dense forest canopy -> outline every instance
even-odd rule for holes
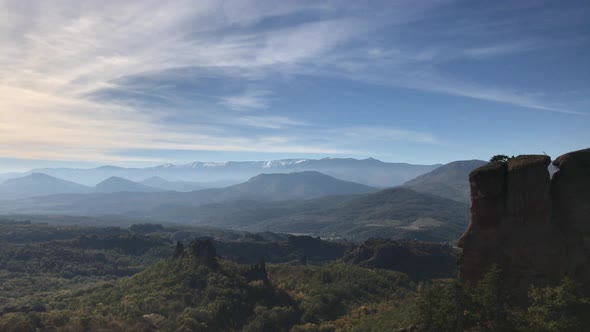
[[[32,223],[28,221],[3,220],[0,224],[2,239],[0,243],[0,331],[62,330],[67,331],[146,331],[379,331],[401,329],[456,331],[471,329],[556,331],[575,330],[585,325],[590,301],[581,297],[576,284],[565,278],[561,284],[531,289],[529,306],[514,306],[502,285],[502,272],[496,269],[490,272],[481,284],[473,289],[453,279],[431,279],[434,273],[454,273],[443,269],[444,265],[430,265],[438,271],[417,268],[430,259],[440,259],[453,252],[437,244],[372,240],[360,245],[330,242],[311,237],[268,233],[255,234],[206,229],[165,227],[157,224],[135,224],[128,228],[69,226]],[[407,266],[381,260],[382,255],[391,255],[407,261]],[[387,268],[403,269],[404,273]]]

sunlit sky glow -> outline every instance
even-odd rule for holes
[[[590,2],[586,1],[226,1],[22,1],[0,0],[0,172],[44,166],[149,165],[195,161],[264,160],[297,157],[352,157],[416,163],[441,163],[461,159],[485,159],[494,154],[546,153],[553,156],[590,145]]]

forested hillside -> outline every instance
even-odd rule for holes
[[[108,227],[57,226],[4,219],[0,224],[0,331],[227,331],[389,331],[407,328],[416,331],[508,330],[525,331],[578,331],[588,323],[589,300],[580,296],[578,285],[565,278],[560,284],[532,288],[529,297],[530,304],[524,307],[513,305],[508,291],[504,287],[502,271],[492,269],[477,287],[468,287],[454,279],[436,279],[453,273],[446,263],[454,259],[451,248],[431,243],[376,240],[359,245],[329,242],[317,238],[271,233],[257,234],[180,226],[176,228],[153,224],[135,224],[128,228]]]

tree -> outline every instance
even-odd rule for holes
[[[459,331],[470,330],[474,328],[478,331],[512,331],[514,324],[509,303],[509,296],[503,280],[501,270],[494,265],[485,275],[475,288],[468,287],[457,280],[435,280],[428,284],[422,284],[419,288],[418,296],[416,300],[417,316],[417,321],[429,331]]]
[[[512,323],[511,310],[509,309],[510,297],[508,290],[505,286],[505,282],[502,271],[494,264],[479,282],[472,295],[474,312],[474,319],[482,330],[503,331],[510,330]]]
[[[420,285],[416,303],[418,312],[418,320],[427,330],[440,331],[464,331],[466,324],[465,312],[469,308],[468,301],[468,297],[461,283],[457,280],[442,280]]]
[[[0,317],[0,331],[14,332],[27,331],[35,331],[36,327],[30,317],[23,313],[8,313]]]
[[[544,331],[581,331],[583,324],[580,319],[584,314],[585,310],[587,315],[588,306],[580,299],[576,285],[570,278],[564,278],[559,285],[554,287],[532,288],[529,294],[532,304],[528,309],[526,315],[527,327],[533,330]]]
[[[490,158],[490,162],[506,162],[510,159],[515,157],[509,157],[506,155],[494,155],[494,156]]]

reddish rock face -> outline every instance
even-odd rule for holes
[[[471,222],[460,240],[459,245],[463,250],[458,261],[459,278],[471,284],[477,283],[493,263],[497,265],[505,272],[506,281],[513,290],[516,297],[525,297],[530,284],[541,285],[558,281],[566,275],[588,284],[590,280],[589,262],[590,251],[590,149],[565,154],[553,163],[560,169],[551,180],[547,168],[550,163],[549,156],[531,155],[518,156],[505,163],[500,162],[492,163],[474,170],[470,175],[471,197]]]
[[[560,169],[553,177],[551,181],[551,192],[553,208],[553,218],[559,225],[564,232],[568,255],[566,261],[568,275],[582,283],[586,288],[586,293],[590,295],[590,149],[584,149],[566,154],[556,159],[553,164]]]
[[[565,227],[571,227],[587,235],[590,230],[590,149],[585,149],[566,154],[556,159],[553,164],[560,169],[554,176],[552,180],[552,194],[555,211],[555,216],[561,220]]]

